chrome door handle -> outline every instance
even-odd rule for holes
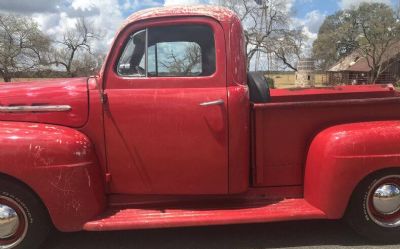
[[[207,106],[220,105],[224,104],[224,100],[220,99],[221,100],[218,100],[208,102],[204,102],[199,105],[201,106]]]

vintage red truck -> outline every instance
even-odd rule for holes
[[[173,7],[145,10],[132,15],[118,33],[101,72],[95,77],[6,84],[0,85],[0,249],[34,249],[39,247],[53,227],[62,232],[123,230],[313,219],[340,219],[345,217],[357,232],[375,241],[394,242],[400,239],[400,94],[391,85],[343,86],[319,89],[303,89],[269,90],[263,77],[246,72],[245,42],[240,21],[230,10],[217,7],[196,6],[192,7]]]

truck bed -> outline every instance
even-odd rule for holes
[[[253,185],[258,186],[299,186],[303,185],[305,163],[309,145],[315,136],[321,131],[333,125],[358,122],[388,120],[400,120],[400,95],[392,85],[372,85],[368,86],[342,86],[329,88],[311,89],[283,89],[271,90],[271,100],[268,104],[252,104],[253,152],[252,160],[253,166]]]

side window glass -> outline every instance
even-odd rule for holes
[[[201,48],[199,44],[194,42],[182,42],[164,42],[158,43],[149,48],[149,75],[152,76],[166,77],[177,76],[197,76],[201,75],[203,71],[202,66],[202,57]],[[157,52],[157,56],[155,56],[154,52]],[[150,59],[154,57],[154,60]]]
[[[117,67],[117,71],[119,75],[124,76],[138,77],[142,77],[146,76],[145,60],[146,60],[145,56],[146,46],[146,30],[143,30],[136,33],[130,37],[125,46],[125,48],[119,61]]]
[[[159,27],[149,29],[148,42],[149,47],[148,51],[149,57],[149,62],[148,75],[154,77],[185,77],[208,76],[212,75],[216,69],[216,60],[214,34],[211,28],[205,25],[179,25],[181,26]]]
[[[205,25],[178,25],[180,26],[157,27],[140,31],[131,36],[126,45],[117,65],[117,73],[122,76],[139,77],[194,77],[209,76],[215,73],[216,69],[216,62],[215,43],[213,30],[209,27]]]

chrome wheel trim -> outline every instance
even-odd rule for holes
[[[20,223],[18,215],[15,210],[10,207],[6,205],[0,204],[0,239],[7,239],[15,235],[17,232]]]
[[[400,175],[391,175],[380,179],[374,183],[374,185],[370,189],[366,201],[366,207],[368,215],[373,222],[380,226],[387,228],[395,228],[400,226]]]
[[[28,230],[28,218],[22,206],[11,198],[3,196],[0,196],[0,206],[5,206],[11,209],[16,215],[17,213],[18,221],[18,225],[15,230],[14,233],[4,237],[0,238],[0,249],[10,249],[14,248],[20,244],[25,238],[27,234]],[[13,240],[11,240],[7,245],[7,240],[18,234],[19,233],[20,233],[19,237]],[[21,225],[24,225],[23,230],[19,231]],[[3,203],[8,203],[6,204]],[[9,206],[14,206],[12,207]]]

